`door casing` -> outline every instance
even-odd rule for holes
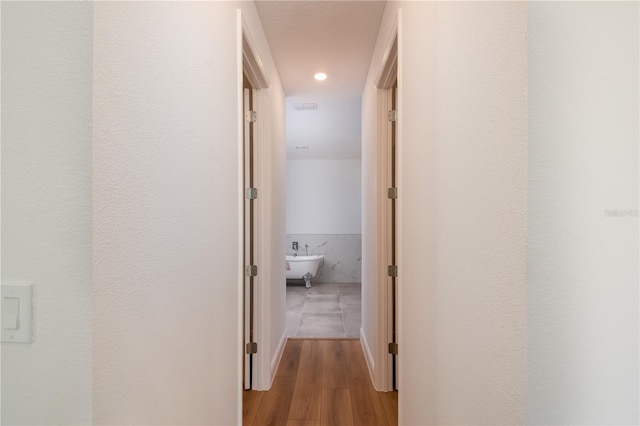
[[[381,71],[376,81],[377,95],[377,162],[376,167],[379,172],[377,177],[379,192],[377,196],[376,227],[378,246],[376,250],[376,313],[377,341],[372,360],[369,367],[377,389],[381,391],[391,391],[399,388],[398,371],[394,371],[394,365],[401,366],[401,328],[399,312],[401,308],[401,263],[400,240],[402,191],[400,165],[402,109],[401,104],[401,78],[399,57],[400,51],[400,31],[401,19],[400,10],[388,40]],[[387,190],[392,187],[398,188],[398,198],[394,201],[395,213],[392,213],[392,202],[388,199]],[[388,274],[388,266],[394,264],[399,268],[394,287],[393,280]],[[400,348],[398,355],[394,356],[389,353],[390,342],[396,342]],[[389,111],[396,109],[397,113],[395,124],[389,121]],[[395,132],[395,154],[389,149]],[[391,224],[395,218],[395,236]],[[394,86],[397,94],[394,105]]]
[[[258,352],[253,355],[251,376],[249,381],[253,390],[267,390],[271,384],[270,369],[271,362],[266,349],[266,342],[269,338],[268,324],[264,319],[268,312],[265,306],[266,302],[261,282],[265,282],[270,275],[271,267],[268,261],[268,248],[264,245],[268,239],[268,214],[264,200],[269,197],[263,187],[263,163],[266,157],[262,141],[268,140],[270,121],[266,106],[270,83],[247,23],[242,14],[242,10],[238,8],[236,16],[237,39],[238,123],[238,204],[242,217],[239,228],[238,277],[237,284],[238,292],[238,344],[241,355],[238,360],[238,381],[241,385],[240,391],[245,388],[245,337],[248,333],[245,315],[249,313],[245,304],[245,270],[244,207],[246,196],[244,150],[244,139],[245,113],[243,106],[245,93],[243,86],[245,76],[251,86],[252,110],[257,112],[258,118],[253,125],[253,187],[258,188],[258,198],[254,202],[254,217],[253,262],[258,268],[258,275],[253,278],[253,307],[251,311],[253,318],[253,336],[251,340],[257,344]],[[238,409],[242,419],[241,403]],[[242,401],[241,394],[238,401]]]

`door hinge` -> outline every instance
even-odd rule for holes
[[[389,199],[397,199],[398,197],[398,188],[396,187],[390,187],[392,188],[388,188],[388,190],[387,194]]]
[[[392,342],[388,344],[388,350],[389,354],[396,355],[398,355],[398,344]]]
[[[247,354],[256,354],[257,352],[257,343],[255,342],[248,342],[250,343],[246,343],[246,349],[245,347],[246,353]]]
[[[247,265],[245,269],[245,275],[248,277],[253,277],[257,276],[258,272],[258,270],[257,265]]]
[[[256,188],[251,187],[246,189],[246,198],[250,200],[253,200],[258,198],[258,192],[257,188]]]
[[[398,269],[397,265],[389,265],[388,268],[388,276],[393,277],[397,277],[398,275]]]
[[[394,122],[398,120],[398,111],[396,110],[390,110],[388,113],[388,119],[390,122]]]
[[[249,111],[245,112],[245,120],[248,122],[253,123],[257,121],[257,112],[255,111]]]

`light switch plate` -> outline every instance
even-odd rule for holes
[[[2,320],[0,324],[2,328],[2,342],[25,343],[31,343],[32,339],[32,283],[24,281],[17,282],[13,281],[11,282],[2,282],[0,296],[0,301],[2,304]]]

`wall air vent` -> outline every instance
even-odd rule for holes
[[[313,111],[318,109],[317,103],[294,103],[293,105],[293,109],[297,111]]]

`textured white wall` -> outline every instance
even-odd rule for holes
[[[287,205],[286,228],[287,234],[361,234],[361,159],[305,160],[289,160],[287,162],[286,182],[287,188]]]
[[[2,425],[90,424],[92,419],[91,388],[91,162],[92,38],[93,4],[80,2],[2,2],[2,280],[29,280],[33,282],[33,309],[34,315],[33,344],[2,343]]]
[[[403,23],[400,32],[400,118],[403,131],[400,156],[400,249],[401,328],[400,345],[400,423],[409,425],[430,424],[522,424],[525,420],[526,338],[525,270],[526,200],[526,26],[525,4],[513,2],[407,2],[402,4]],[[366,176],[372,177],[374,154],[362,151]],[[374,98],[370,91],[367,101],[373,103],[362,110],[371,121]],[[366,189],[365,202],[372,205],[374,187]],[[362,132],[370,140],[373,127]],[[374,320],[365,313],[365,327]],[[370,239],[364,254],[371,256]],[[386,13],[395,13],[392,5]]]
[[[94,134],[94,409],[96,424],[237,424],[240,391],[239,366],[241,351],[238,333],[238,239],[241,214],[238,209],[237,86],[236,7],[254,11],[249,24],[256,22],[253,3],[216,2],[116,3],[95,3]],[[273,268],[273,276],[285,280],[282,268],[284,227],[282,212],[271,217],[279,268]],[[279,105],[273,113],[277,120],[284,120],[282,93],[274,93],[270,100]],[[272,154],[284,163],[283,137]],[[284,185],[283,177],[276,170],[271,177],[273,185]],[[283,121],[274,129],[274,135],[284,135]],[[283,200],[284,194],[275,190],[274,204]],[[284,318],[276,319],[274,327],[284,329]],[[252,35],[258,39],[262,31],[253,29]]]
[[[535,2],[528,5],[529,86],[528,215],[528,424],[636,424],[640,422],[638,407],[638,224],[639,52],[639,10],[637,2],[595,2],[591,3]],[[631,212],[631,216],[607,216],[607,209]]]

